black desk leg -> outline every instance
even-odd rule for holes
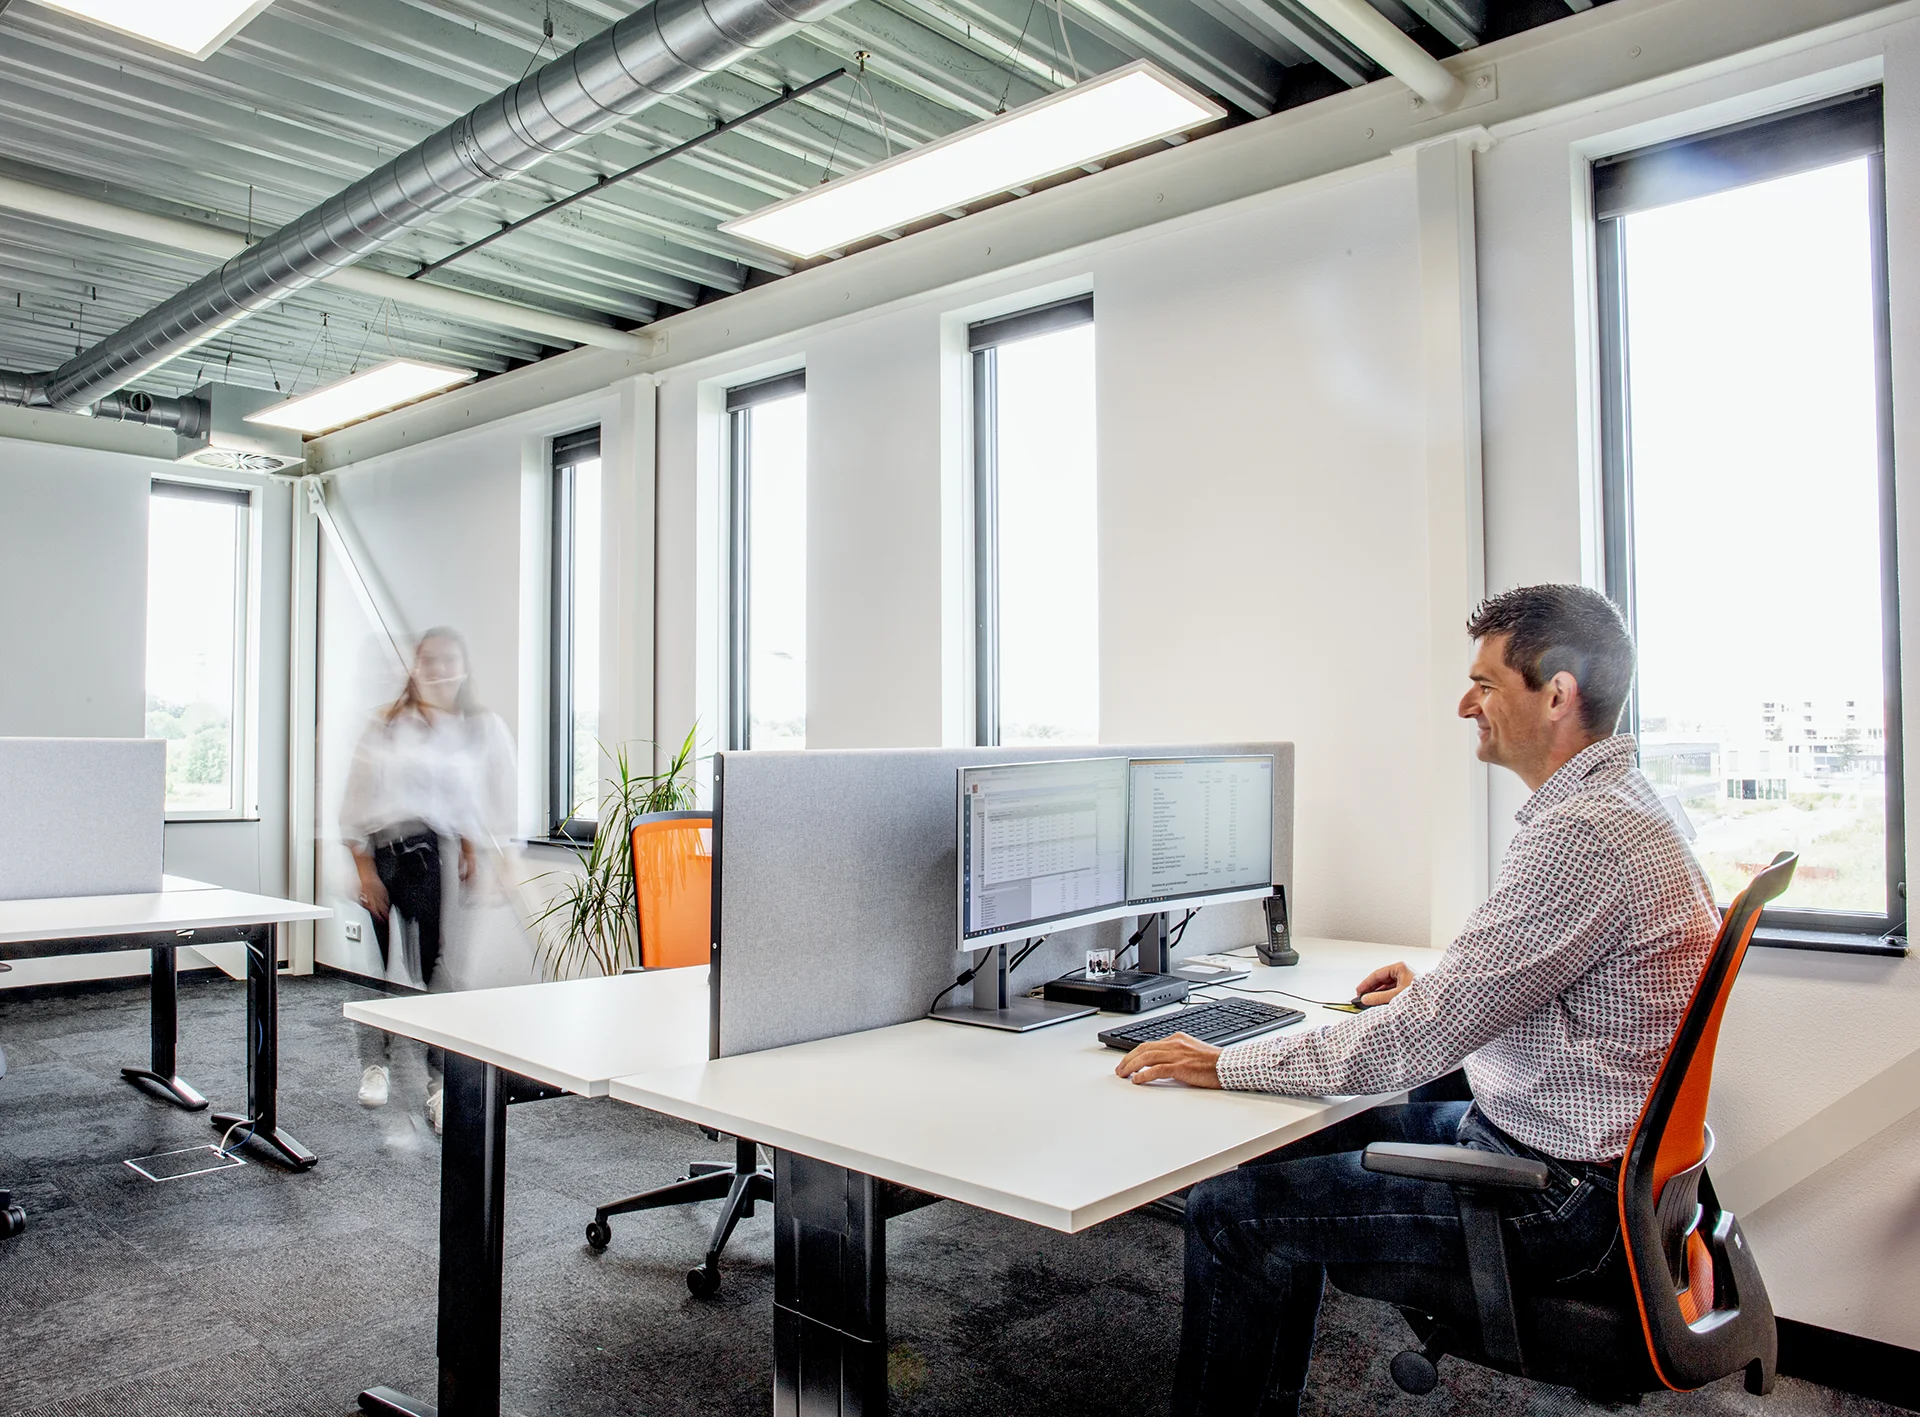
[[[775,1153],[775,1335],[774,1417],[885,1417],[888,1396],[885,1309],[885,1226],[880,1183],[869,1176],[782,1150]]]
[[[361,1393],[358,1400],[363,1413],[416,1417],[499,1417],[500,1395],[506,1110],[510,1097],[508,1076],[492,1065],[448,1051],[445,1057],[445,1090],[441,1168],[441,1213],[438,1345],[439,1387],[437,1407],[382,1386]]]
[[[208,1105],[207,1100],[176,1074],[178,1019],[176,946],[156,946],[151,948],[150,1025],[150,1068],[122,1068],[123,1078],[187,1110],[202,1110]]]
[[[224,1134],[237,1126],[236,1138],[245,1138],[245,1145],[258,1145],[274,1158],[295,1170],[310,1169],[319,1158],[277,1125],[278,1014],[277,1009],[277,935],[284,927],[260,926],[247,932],[247,979],[248,1096],[246,1113],[215,1113],[212,1124]]]

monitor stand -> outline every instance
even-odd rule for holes
[[[1025,1032],[1093,1014],[1097,1011],[1090,1006],[1008,996],[1007,967],[1007,947],[1004,943],[991,947],[992,959],[975,954],[972,1003],[949,1003],[934,1008],[927,1016],[944,1021],[1015,1032]]]
[[[1162,974],[1184,980],[1193,985],[1222,984],[1250,978],[1250,968],[1225,968],[1194,964],[1175,966],[1171,963],[1168,941],[1171,928],[1171,915],[1163,911],[1145,922],[1146,927],[1139,946],[1139,968],[1144,972]]]

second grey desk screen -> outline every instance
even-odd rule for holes
[[[958,953],[956,934],[956,774],[964,766],[1088,757],[1173,757],[1259,754],[1274,757],[1273,878],[1292,894],[1294,752],[1290,743],[1091,745],[1077,747],[723,752],[716,755],[712,1056],[729,1056],[919,1019],[971,956]],[[1123,921],[1055,933],[1011,981],[1020,991],[1083,964],[1086,948],[1123,943]],[[1265,933],[1258,901],[1211,907],[1195,918],[1180,953],[1250,945]]]

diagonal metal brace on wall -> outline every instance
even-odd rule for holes
[[[1920,1108],[1920,1049],[1916,1049],[1714,1179],[1716,1192],[1732,1210],[1749,1216]]]
[[[399,672],[404,676],[410,671],[410,659],[402,644],[411,638],[393,602],[371,573],[371,562],[349,533],[343,530],[333,516],[326,500],[323,480],[319,478],[303,479],[308,509],[318,522],[325,537],[338,557],[349,585],[371,623],[380,631],[392,654]]]

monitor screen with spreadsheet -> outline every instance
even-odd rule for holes
[[[1129,760],[1128,901],[1137,910],[1162,910],[1169,903],[1251,898],[1270,893],[1273,877],[1273,758],[1267,755]]]
[[[976,947],[1126,915],[1127,758],[1113,757],[961,768],[959,775],[959,886],[960,936],[965,946]]]

